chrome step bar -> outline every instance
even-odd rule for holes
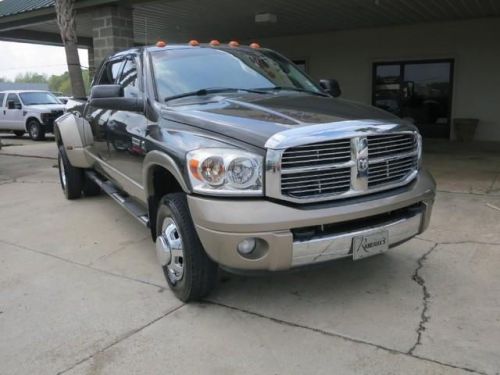
[[[141,223],[147,227],[149,227],[149,218],[147,210],[143,207],[135,200],[124,193],[115,186],[111,181],[107,181],[100,178],[95,172],[91,171],[85,171],[86,177],[90,179],[98,185],[101,189],[103,191],[112,198],[129,213],[137,219]]]

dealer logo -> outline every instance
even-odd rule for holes
[[[358,159],[357,163],[357,167],[359,172],[365,172],[368,168],[368,158],[366,157],[362,157]]]

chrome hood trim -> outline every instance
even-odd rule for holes
[[[418,133],[417,128],[412,124],[402,121],[401,123],[373,120],[348,120],[337,122],[313,125],[302,127],[289,129],[276,133],[267,140],[265,144],[265,149],[284,149],[300,145],[338,139],[348,138],[397,132],[397,133],[408,132]]]

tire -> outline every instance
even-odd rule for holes
[[[195,230],[188,207],[185,193],[172,193],[164,196],[160,201],[160,205],[157,212],[156,231],[157,235],[156,244],[158,258],[162,266],[168,285],[177,297],[184,302],[197,301],[208,295],[215,285],[218,267],[206,254]],[[174,249],[167,263],[162,245],[166,241],[170,241],[168,247]],[[182,275],[179,269],[179,264],[182,268]],[[179,254],[179,242],[181,249]],[[182,257],[178,257],[180,253]]]
[[[71,200],[79,198],[81,194],[83,187],[84,179],[83,170],[80,168],[73,167],[70,163],[63,146],[59,146],[58,161],[58,165],[60,181],[62,189],[67,199]]]
[[[22,137],[25,133],[25,131],[13,131],[13,133],[14,133],[16,137]]]
[[[101,190],[101,188],[92,180],[88,178],[84,175],[84,179],[83,184],[82,191],[85,197],[87,197],[96,196],[100,194]]]
[[[35,141],[39,141],[45,139],[45,130],[41,125],[39,121],[35,119],[31,119],[28,121],[27,128],[31,139]]]

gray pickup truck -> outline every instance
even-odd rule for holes
[[[381,253],[423,232],[428,225],[435,195],[435,181],[421,166],[421,138],[414,126],[384,111],[338,98],[340,90],[335,80],[326,80],[316,83],[281,54],[257,46],[222,45],[214,42],[209,44],[163,45],[131,49],[113,55],[102,64],[96,75],[88,101],[69,101],[64,115],[56,120],[55,132],[59,155],[60,182],[68,200],[105,192],[150,229],[167,283],[181,301],[197,300],[207,295],[215,283],[219,266],[230,271],[279,271],[347,257],[356,260]]]

